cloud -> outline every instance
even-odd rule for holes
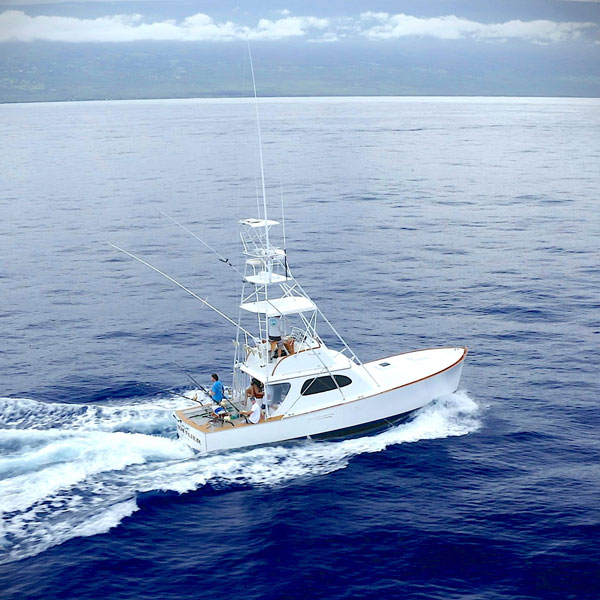
[[[365,37],[373,41],[397,39],[410,36],[429,37],[446,40],[470,39],[477,41],[503,41],[509,39],[518,39],[540,44],[563,42],[583,37],[586,31],[597,30],[598,24],[581,22],[558,22],[547,20],[534,20],[530,21],[512,20],[501,23],[482,23],[453,15],[427,18],[382,12],[364,12],[358,17],[343,17],[321,18],[310,16],[292,16],[289,10],[283,8],[276,19],[261,18],[253,27],[230,21],[217,22],[207,14],[198,13],[181,20],[170,19],[150,22],[140,14],[124,14],[85,19],[65,16],[29,16],[23,11],[11,9],[0,14],[0,42],[13,41],[29,42],[38,40],[64,42],[128,42],[145,40],[166,41],[200,41],[225,42],[247,38],[251,40],[279,40],[302,37],[311,42],[338,42],[343,39]]]
[[[311,29],[317,29],[321,30],[325,28],[329,25],[329,20],[325,19],[307,16],[309,17],[286,17],[275,21],[271,21],[267,19],[260,19],[256,28],[242,28],[248,29],[247,34],[250,39],[278,39],[292,37],[303,36]]]
[[[333,32],[326,32],[319,38],[313,38],[308,40],[308,42],[315,43],[327,43],[338,42],[342,38],[346,36],[344,34],[340,35]]]
[[[546,20],[535,20],[531,21],[511,20],[503,23],[491,24],[481,23],[452,15],[428,18],[424,18],[401,14],[392,15],[385,13],[366,12],[361,14],[361,20],[364,24],[373,23],[361,31],[362,35],[374,40],[395,39],[410,36],[425,36],[448,40],[471,38],[477,40],[495,40],[518,39],[540,43],[561,42],[578,38],[587,30],[598,27],[595,23],[585,22],[558,22]]]
[[[244,26],[229,21],[217,23],[210,16],[200,13],[188,17],[181,21],[169,20],[147,23],[140,14],[108,16],[92,19],[56,16],[30,16],[21,11],[9,10],[0,15],[0,41],[33,41],[37,40],[71,42],[126,42],[146,40],[167,41],[229,41],[247,38],[251,40],[275,40],[303,36],[314,30],[322,30],[328,26],[329,20],[313,17],[297,17],[287,16],[278,20],[260,19],[255,27]]]

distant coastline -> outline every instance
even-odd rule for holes
[[[312,47],[308,54],[306,48],[293,45],[285,50],[275,44],[258,46],[255,59],[259,97],[443,96],[522,97],[600,97],[600,84],[595,51],[563,58],[556,49],[541,62],[523,55],[507,60],[501,45],[484,45],[465,62],[459,49],[444,48],[444,52],[433,55],[414,41],[408,50],[383,53],[369,45],[347,54],[339,46],[334,52]],[[38,42],[29,44],[4,42],[0,55],[0,103],[191,98],[234,98],[251,96],[250,78],[244,48],[235,47],[142,42],[119,45],[83,43],[74,45],[59,43]],[[527,52],[540,52],[539,48],[528,48]],[[543,47],[547,54],[553,48]]]
[[[302,95],[263,95],[258,99],[272,101],[332,100],[339,101],[345,99],[356,101],[362,99],[373,101],[381,100],[433,101],[464,101],[468,100],[483,101],[526,101],[563,100],[567,101],[574,100],[600,100],[600,95],[592,96],[541,95],[537,96],[525,95],[472,95],[450,94],[429,95],[413,94],[396,95],[362,94],[352,95],[344,94]],[[21,104],[63,103],[76,102],[108,102],[195,101],[254,101],[251,96],[240,96],[212,95],[210,96],[171,97],[135,97],[111,98],[101,97],[79,98],[45,99],[11,100],[0,100],[0,105]]]

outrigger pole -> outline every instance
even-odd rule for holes
[[[144,260],[121,248],[109,242],[110,246],[119,251],[127,255],[148,267],[161,275],[188,293],[211,309],[237,328],[242,331],[252,339],[255,339],[253,334],[242,327],[232,319],[202,298],[180,283],[165,273]]]
[[[200,238],[198,236],[175,219],[164,212],[160,210],[160,214],[161,214],[169,219],[174,223],[180,227],[185,231],[193,236],[217,256],[220,261],[232,267],[241,277],[245,276],[230,262],[228,258],[223,257],[220,253],[213,248],[206,242]]]

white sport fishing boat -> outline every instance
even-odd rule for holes
[[[420,350],[391,356],[367,363],[361,362],[293,276],[288,264],[286,249],[272,244],[272,228],[280,223],[266,218],[250,218],[240,221],[245,268],[233,368],[233,383],[220,415],[215,415],[213,402],[207,394],[199,400],[200,404],[174,412],[179,436],[193,448],[201,452],[221,451],[304,438],[318,439],[350,436],[391,426],[436,398],[454,392],[458,387],[467,350],[464,346]],[[260,422],[253,424],[241,413],[248,410],[250,401],[246,393],[252,380],[259,382],[262,394]],[[318,330],[321,325],[328,326],[339,341],[339,349],[328,348]],[[279,328],[281,343],[268,340],[273,326]]]
[[[228,396],[218,407],[204,390],[194,406],[175,411],[178,435],[195,450],[205,453],[307,438],[317,439],[349,436],[389,427],[438,397],[454,392],[458,387],[467,350],[464,346],[420,350],[391,356],[367,363],[362,363],[293,276],[288,263],[284,226],[280,236],[283,242],[280,246],[274,245],[272,228],[280,224],[268,218],[260,125],[252,59],[250,55],[255,101],[262,188],[262,216],[240,220],[241,238],[245,260],[240,308],[240,319],[236,322],[170,276],[138,257],[118,247],[113,247],[153,269],[209,307],[236,327],[235,351],[232,384]],[[257,383],[255,396],[260,396],[260,421],[256,408],[251,420],[241,413],[249,411],[250,398],[246,392],[253,380]],[[328,326],[339,342],[337,349],[328,347],[318,330]],[[269,337],[282,338],[272,342]]]

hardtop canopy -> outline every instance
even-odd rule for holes
[[[283,297],[255,302],[242,303],[241,308],[252,313],[264,314],[268,317],[295,314],[317,310],[316,306],[309,298],[302,296],[285,296]]]

